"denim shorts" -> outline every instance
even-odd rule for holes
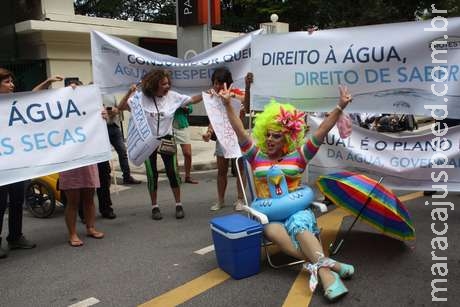
[[[224,157],[224,150],[222,146],[218,140],[216,142],[215,151],[214,155],[220,157]]]

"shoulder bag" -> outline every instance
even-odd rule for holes
[[[174,138],[174,136],[168,135],[160,138],[159,139],[161,142],[157,149],[157,152],[164,155],[175,155],[177,151],[177,147]],[[157,105],[155,98],[153,97],[158,116],[157,127],[157,134],[159,134],[160,113],[158,108]]]

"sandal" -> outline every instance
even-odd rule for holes
[[[96,239],[102,239],[104,237],[104,233],[103,232],[95,231],[97,230],[93,230],[86,233],[88,234],[85,236],[90,237]]]
[[[186,177],[184,181],[185,183],[194,184],[198,184],[199,182],[195,180],[190,177]]]
[[[73,240],[68,240],[68,244],[72,247],[80,247],[84,245],[83,241],[82,241],[79,239],[75,239]]]
[[[348,293],[348,290],[342,282],[341,283],[340,277],[337,273],[333,272],[331,272],[335,279],[333,283],[325,290],[324,295],[328,300],[332,302],[337,300]]]

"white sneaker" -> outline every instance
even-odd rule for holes
[[[216,204],[210,207],[211,212],[212,211],[215,211],[220,210],[223,206],[224,208],[224,203],[217,202]]]
[[[235,212],[236,211],[241,211],[243,210],[244,202],[242,199],[237,199],[233,204]]]

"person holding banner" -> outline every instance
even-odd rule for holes
[[[215,150],[215,154],[217,161],[217,194],[218,198],[216,203],[210,207],[210,211],[216,211],[225,206],[225,195],[227,184],[227,176],[229,165],[232,160],[224,157],[225,150],[221,143],[217,137],[211,124],[209,124],[206,133],[202,134],[202,138],[206,143],[211,139],[216,140]],[[209,91],[211,93],[217,93],[223,89],[225,84],[232,84],[233,80],[232,75],[228,68],[224,67],[218,67],[213,73],[211,77],[212,87]],[[241,120],[244,118],[245,114],[249,112],[249,92],[253,77],[252,73],[248,73],[245,79],[245,92],[233,91],[232,98],[236,98],[241,101],[241,105],[239,115]],[[236,180],[237,194],[237,200],[233,203],[234,211],[241,211],[244,204],[244,198],[242,189],[237,176]],[[236,166],[241,168],[241,165]]]
[[[76,230],[76,220],[79,207],[81,203],[83,207],[84,218],[86,225],[86,236],[96,239],[103,239],[104,233],[95,229],[95,210],[94,197],[95,189],[100,187],[100,184],[97,164],[93,164],[64,171],[59,173],[59,187],[65,194],[67,201],[65,209],[65,220],[69,235],[68,242],[70,246],[75,247],[83,246],[83,242],[79,237]],[[74,88],[83,84],[78,80],[72,80],[69,85]],[[101,114],[104,119],[108,117],[106,109],[102,109]]]
[[[24,180],[6,185],[0,187],[0,258],[4,258],[7,257],[7,252],[1,246],[1,235],[5,210],[9,207],[8,223],[9,229],[9,233],[6,239],[8,242],[9,249],[30,249],[36,247],[36,244],[26,239],[22,233],[23,208],[25,184]],[[13,80],[14,78],[12,72],[4,68],[0,68],[0,94],[4,94],[13,93],[15,88]],[[34,87],[33,91],[44,89],[49,87],[51,83],[62,80],[62,77],[58,76],[53,76],[38,85]]]
[[[352,98],[346,87],[339,86],[340,97],[337,105],[322,122],[318,129],[305,139],[305,128],[304,113],[297,110],[290,104],[280,104],[274,101],[264,107],[264,111],[257,116],[253,131],[254,141],[247,134],[239,117],[234,111],[230,101],[232,91],[225,86],[219,93],[223,102],[231,124],[236,133],[244,157],[251,165],[254,175],[256,191],[258,198],[269,198],[268,185],[266,181],[267,166],[277,166],[285,175],[290,193],[299,187],[302,173],[310,160],[314,157],[327,134],[335,125],[346,106],[351,102]],[[310,274],[310,289],[313,291],[318,283],[318,278],[325,290],[324,295],[329,300],[334,301],[346,294],[348,290],[342,282],[340,278],[350,278],[354,273],[354,266],[338,262],[326,257],[320,243],[314,234],[318,230],[315,217],[310,209],[295,212],[284,221],[280,222],[269,222],[264,228],[264,232],[268,239],[277,244],[286,253],[297,258],[306,260],[310,262],[306,267]]]
[[[141,103],[141,110],[145,112],[148,126],[154,133],[158,140],[164,139],[169,140],[173,139],[172,125],[175,111],[179,108],[192,104],[200,102],[202,99],[201,95],[196,95],[192,97],[180,94],[171,90],[171,75],[169,71],[164,69],[153,69],[144,76],[141,82],[141,92],[136,92],[137,88],[134,84],[122,99],[119,106],[119,110],[130,110],[134,99],[139,99]],[[181,201],[179,181],[179,176],[177,170],[176,153],[172,154],[160,153],[175,201],[175,218],[182,219],[185,215]],[[157,199],[158,179],[157,160],[159,141],[156,147],[145,162],[149,190],[152,208],[152,219],[161,221],[162,217]]]

